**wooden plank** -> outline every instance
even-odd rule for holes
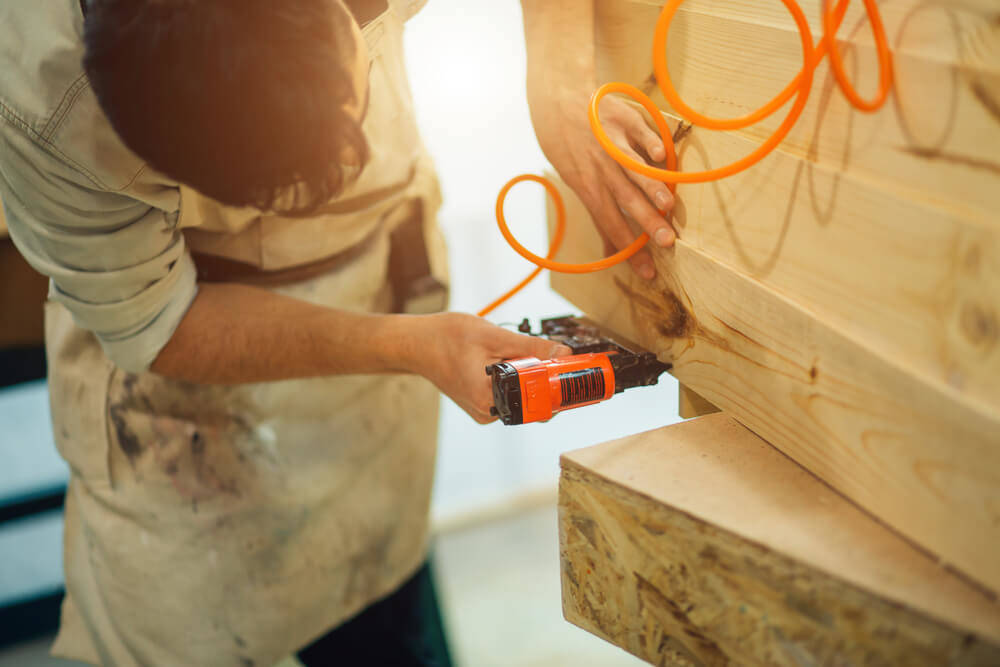
[[[911,198],[968,217],[997,223],[1000,206],[1000,159],[1000,31],[995,2],[926,3],[921,0],[903,0],[879,5],[894,52],[895,85],[892,99],[876,114],[861,113],[851,107],[833,79],[826,60],[817,68],[809,104],[779,150],[875,183]],[[667,53],[672,78],[682,98],[691,107],[710,116],[735,117],[754,111],[795,77],[802,61],[798,31],[781,2],[690,0],[682,5],[671,27]],[[667,112],[675,113],[659,93],[652,75],[651,39],[661,4],[638,0],[604,0],[598,3],[597,41],[599,81],[623,80],[646,89]],[[872,39],[860,2],[853,2],[840,35],[845,63],[858,90],[867,97],[875,89],[879,72]],[[738,133],[759,142],[772,133],[784,118],[787,109]],[[821,32],[818,3],[803,3],[817,39]]]
[[[625,265],[594,274],[550,276],[554,289],[599,322],[673,362],[675,376],[872,513],[944,560],[995,590],[1000,590],[1000,461],[1000,412],[916,371],[922,359],[887,355],[851,330],[816,315],[819,298],[801,306],[759,281],[726,265],[682,238],[673,251],[652,250],[659,276],[651,283],[643,283]],[[568,231],[557,259],[570,262],[588,261],[603,254],[603,245],[579,200],[561,185],[567,208]],[[869,289],[853,296],[848,289],[861,286],[848,271],[864,268],[848,262],[846,270],[829,272],[830,287],[836,288],[837,275],[843,273],[845,299],[877,301]],[[936,248],[928,259],[929,270],[947,259],[946,249]],[[888,281],[900,270],[893,256],[882,259]],[[894,344],[906,348],[905,334],[919,337],[925,332],[917,329],[901,334]],[[982,298],[995,299],[996,290]]]
[[[678,411],[680,416],[684,419],[688,419],[700,416],[719,412],[719,408],[714,405],[710,402],[685,384],[680,384],[678,395]]]
[[[1000,301],[994,295],[1000,293],[1000,161],[1000,98],[1000,27],[993,4],[974,1],[931,7],[916,0],[904,0],[881,7],[897,56],[895,97],[881,112],[866,115],[850,108],[823,68],[805,114],[776,154],[749,171],[714,184],[681,186],[678,220],[686,241],[796,300],[895,361],[996,409],[1000,404]],[[754,108],[793,75],[799,64],[797,37],[791,19],[779,2],[692,0],[682,6],[671,35],[670,59],[682,94],[696,109],[731,116]],[[645,0],[605,0],[598,3],[598,62],[602,78],[651,83],[650,43],[659,5]],[[736,134],[694,129],[682,151],[681,167],[687,172],[716,167],[748,154],[780,120],[780,116]],[[867,27],[849,34],[859,50],[872,41]],[[854,2],[847,23],[852,26],[862,14],[861,3]],[[815,29],[819,27],[817,2],[805,8]],[[857,75],[876,77],[873,58]],[[947,96],[933,88],[951,81]],[[910,90],[908,79],[925,88]]]
[[[948,214],[847,175],[818,167],[782,153],[739,175],[718,182],[680,187],[676,224],[684,241],[802,304],[873,349],[933,381],[994,409],[1000,407],[1000,282],[1000,231],[954,214]],[[752,142],[736,136],[695,130],[685,139],[681,151],[681,168],[692,171],[727,163],[751,150]]]
[[[564,615],[568,620],[654,664],[689,665],[1000,665],[1000,607],[972,586],[893,533],[725,414],[708,416],[562,455],[559,500],[560,556]]]

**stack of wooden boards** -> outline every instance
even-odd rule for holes
[[[1000,9],[993,0],[895,0],[879,4],[894,54],[895,86],[888,104],[874,114],[859,113],[845,100],[825,62],[818,67],[808,107],[786,140],[763,163],[721,182],[679,186],[675,223],[681,236],[674,250],[653,250],[659,277],[645,283],[624,266],[589,275],[552,274],[552,286],[596,321],[656,352],[683,384],[727,413],[641,436],[564,457],[560,504],[566,617],[655,663],[850,664],[1000,664],[1000,350]],[[798,31],[780,1],[692,0],[682,5],[672,26],[667,54],[674,83],[687,104],[708,115],[731,118],[756,109],[794,77],[802,61]],[[623,80],[650,91],[674,128],[678,117],[655,89],[649,45],[661,4],[649,0],[598,0],[597,53],[600,81]],[[749,153],[781,122],[784,111],[750,129],[721,133],[694,128],[678,146],[681,170],[717,168]],[[864,96],[875,89],[878,73],[873,40],[860,2],[853,2],[838,36],[849,74]],[[569,226],[558,261],[587,262],[603,255],[603,245],[580,202],[564,187]],[[822,32],[819,2],[802,3],[817,39]],[[680,440],[693,449],[674,461]]]

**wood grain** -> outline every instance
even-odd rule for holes
[[[681,238],[673,251],[653,251],[659,277],[651,283],[640,282],[625,265],[591,275],[552,274],[553,288],[599,322],[673,362],[675,376],[873,514],[949,563],[992,589],[1000,591],[1000,412],[983,404],[995,402],[995,395],[978,402],[919,371],[922,359],[886,354],[869,339],[818,314],[827,301],[815,299],[799,303]],[[589,260],[603,255],[603,245],[580,201],[562,185],[569,226],[558,260],[571,262]],[[830,286],[867,307],[877,284],[852,295],[852,270],[862,270],[848,257],[838,273],[832,265],[827,276]],[[870,259],[882,262],[887,280],[900,270],[892,257]],[[902,333],[894,343],[906,349],[905,335],[922,336],[920,329]],[[813,255],[830,252],[829,246],[818,245]],[[850,225],[840,217],[831,227]],[[837,288],[837,275],[848,285]]]
[[[879,5],[896,54],[896,86],[889,104],[877,113],[865,115],[850,107],[822,64],[805,114],[775,154],[747,172],[713,184],[681,186],[677,220],[686,241],[804,305],[885,356],[992,409],[1000,409],[1000,195],[1000,11],[995,2],[902,0]],[[731,117],[754,109],[793,77],[801,63],[797,34],[790,16],[779,2],[692,0],[682,5],[672,29],[668,57],[680,93],[696,110]],[[644,0],[605,0],[598,3],[597,43],[600,80],[622,79],[653,90],[650,41],[661,3]],[[782,118],[781,114],[740,132],[720,133],[694,128],[681,150],[681,168],[689,172],[721,166],[751,152]],[[877,73],[869,27],[861,25],[862,4],[854,1],[840,36],[859,53],[854,73],[860,91],[872,90]],[[819,3],[804,3],[814,31],[819,35]]]
[[[991,665],[1000,663],[1000,606],[880,524],[729,417],[720,413],[566,454],[561,459],[559,521],[564,613],[567,619],[654,664],[701,665],[745,664],[750,665]]]
[[[927,378],[994,410],[1000,407],[1000,232],[958,215],[945,212],[839,172],[828,170],[790,155],[780,154],[737,176],[717,182],[678,188],[681,203],[675,220],[680,233],[687,243],[804,305],[881,354]],[[752,142],[737,136],[695,131],[684,140],[680,156],[682,168],[692,171],[729,162],[752,149]],[[937,168],[929,163],[925,168],[931,175]]]
[[[894,53],[894,90],[889,102],[878,113],[868,114],[854,110],[836,85],[825,59],[817,70],[808,106],[778,150],[848,174],[936,208],[996,225],[1000,208],[1000,23],[1000,8],[988,2],[927,2],[923,0],[900,0],[879,4]],[[803,63],[797,28],[780,2],[691,0],[682,5],[671,27],[667,54],[671,77],[683,100],[698,112],[725,118],[737,117],[755,110],[792,80]],[[599,81],[624,80],[648,91],[667,113],[675,113],[659,93],[652,75],[651,37],[662,4],[639,0],[604,0],[598,3],[597,41]],[[867,98],[875,89],[879,70],[870,30],[859,2],[853,2],[839,35],[846,66],[858,90]],[[772,133],[787,114],[787,109],[737,133],[759,142]],[[818,2],[803,3],[817,41],[822,32]]]

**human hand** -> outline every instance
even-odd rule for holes
[[[461,313],[450,312],[421,316],[423,350],[416,371],[430,380],[481,425],[496,420],[489,411],[493,403],[491,380],[485,373],[486,366],[506,359],[529,357],[546,359],[571,355],[570,348],[547,339],[519,334],[492,324],[481,318]]]
[[[587,116],[590,93],[580,88],[553,87],[529,81],[528,96],[532,120],[539,143],[549,160],[563,179],[579,196],[590,212],[609,253],[625,248],[634,240],[635,234],[626,222],[625,215],[633,219],[659,247],[671,247],[677,235],[666,218],[674,205],[674,197],[665,184],[624,169],[601,149],[590,128]],[[620,99],[608,96],[601,101],[600,117],[605,130],[612,141],[635,160],[661,164],[667,156],[659,135],[645,123],[641,113]],[[643,249],[629,260],[633,268],[642,278],[651,279],[656,274],[649,250]]]

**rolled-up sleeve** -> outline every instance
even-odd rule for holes
[[[109,359],[128,372],[146,371],[173,334],[196,295],[196,270],[177,225],[177,211],[159,207],[125,192],[104,190],[77,167],[35,142],[34,138],[9,126],[0,130],[0,188],[11,238],[27,261],[37,270],[50,278],[49,298],[66,306],[79,326],[95,333]]]

